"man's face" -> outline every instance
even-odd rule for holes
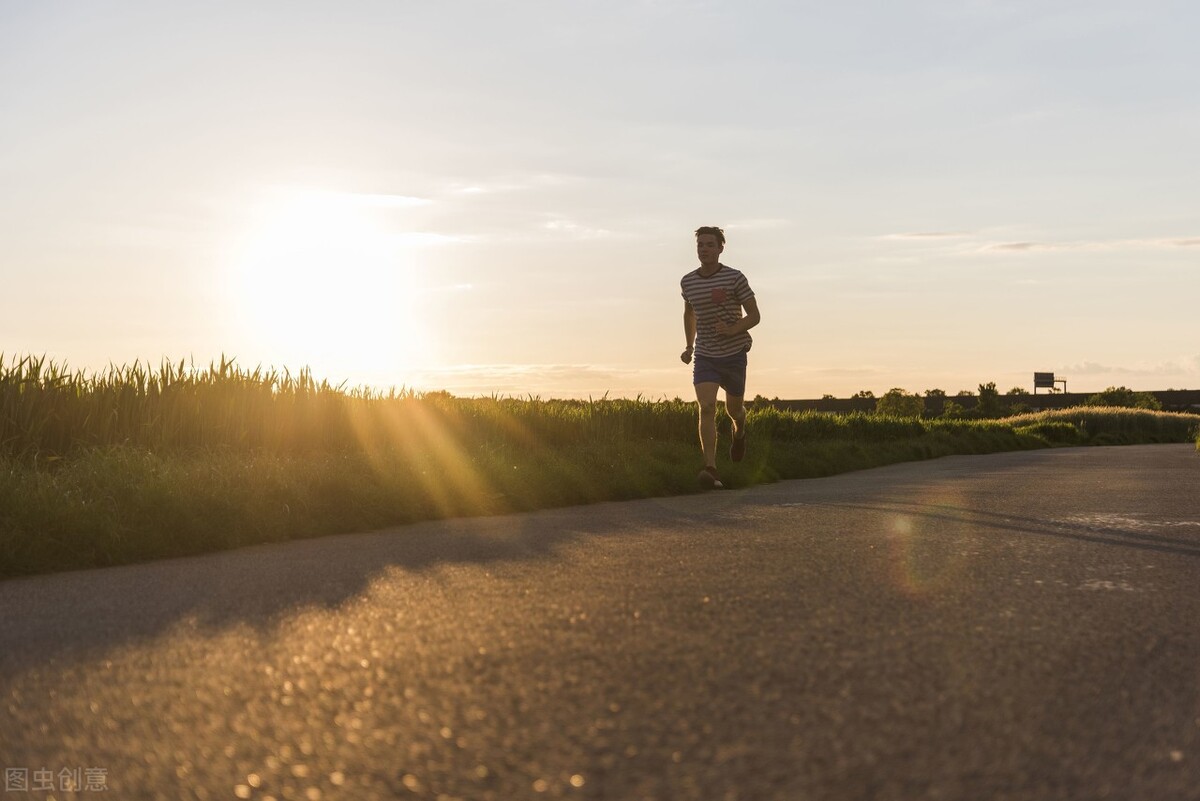
[[[723,250],[723,245],[720,244],[716,235],[710,234],[697,235],[697,255],[702,265],[712,265],[717,263],[720,255]]]

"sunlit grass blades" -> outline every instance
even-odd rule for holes
[[[316,380],[309,370],[243,369],[227,358],[201,369],[183,362],[115,367],[91,375],[30,356],[7,360],[0,354],[0,575],[106,565],[444,517],[520,511],[559,505],[693,492],[697,456],[695,404],[681,400],[457,398],[443,392],[351,389]],[[1197,416],[1127,409],[1077,408],[997,420],[925,420],[873,414],[796,413],[758,404],[748,412],[752,446],[746,461],[722,466],[722,480],[734,487],[787,478],[818,476],[912,459],[1059,445],[1189,441],[1197,438]]]

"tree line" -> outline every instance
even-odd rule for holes
[[[926,415],[926,399],[936,399],[941,401],[942,410],[939,417],[947,419],[982,419],[997,418],[1030,412],[1034,410],[1024,399],[1031,394],[1022,387],[1014,387],[1002,396],[994,382],[980,383],[976,394],[963,390],[950,398],[942,389],[928,389],[922,394],[909,394],[904,388],[893,388],[876,400],[875,413],[903,417],[921,417]],[[1108,388],[1087,398],[1081,405],[1096,407],[1116,407],[1161,410],[1163,405],[1152,393],[1135,391],[1122,386]],[[860,398],[875,398],[871,390],[863,390],[851,397]],[[975,401],[971,406],[953,399],[973,397]]]

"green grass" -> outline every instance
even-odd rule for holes
[[[498,398],[462,399],[439,393],[349,391],[314,381],[310,375],[241,370],[228,361],[202,369],[165,364],[156,371],[137,365],[85,376],[29,357],[6,364],[0,356],[0,577],[120,564],[453,516],[491,514],[592,502],[692,493],[699,464],[694,403],[611,399],[580,401]],[[753,443],[747,460],[736,466],[721,458],[722,477],[731,487],[824,475],[909,460],[1060,445],[1193,441],[1198,435],[1197,416],[1122,409],[1073,409],[992,421],[926,421],[865,414],[793,413],[766,406],[750,410]]]
[[[1090,445],[1111,445],[1186,442],[1200,438],[1200,429],[1197,425],[1200,416],[1122,407],[1103,407],[1085,406],[1023,415],[1007,418],[1002,421],[1018,430],[1031,432],[1044,431],[1048,441],[1055,444]],[[1073,433],[1067,431],[1068,426],[1074,429]]]

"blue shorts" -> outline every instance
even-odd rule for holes
[[[693,373],[693,384],[715,383],[725,390],[728,396],[744,397],[746,380],[747,362],[747,354],[743,352],[732,356],[722,357],[710,357],[696,354],[694,358]]]

